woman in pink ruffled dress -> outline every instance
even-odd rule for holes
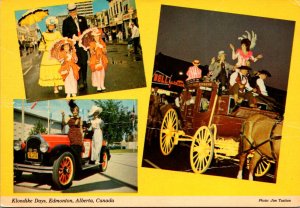
[[[241,48],[238,48],[235,52],[235,47],[231,44],[230,43],[230,47],[232,50],[232,59],[234,60],[238,59],[238,61],[236,64],[236,68],[242,66],[249,66],[250,61],[256,62],[257,60],[262,58],[263,57],[261,54],[255,57],[254,58],[253,53],[250,49],[251,41],[248,39],[246,38],[241,40]]]

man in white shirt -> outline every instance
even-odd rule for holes
[[[254,78],[251,78],[254,80],[249,83],[251,84],[254,89],[255,87],[257,91],[256,93],[260,95],[267,96],[268,96],[268,91],[267,93],[266,87],[264,81],[265,81],[267,77],[271,77],[271,73],[269,71],[265,70],[262,70],[258,72]]]
[[[254,99],[252,91],[256,93],[256,89],[251,87],[248,80],[247,76],[251,68],[247,66],[242,66],[238,68],[240,70],[235,71],[230,77],[230,84],[229,93],[234,96],[235,104],[239,104],[240,103],[245,99],[247,99],[250,107],[255,107],[255,99]]]
[[[141,51],[140,41],[140,37],[139,28],[132,22],[130,23],[131,33],[132,31],[131,39],[133,40],[134,48],[134,53],[137,54],[138,54],[138,47]]]

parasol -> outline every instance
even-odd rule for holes
[[[95,42],[94,38],[92,34],[92,33],[96,33],[98,32],[102,33],[102,30],[97,28],[98,27],[94,27],[92,28],[86,29],[82,34],[79,39],[79,46],[81,47],[86,51],[90,48],[90,44],[91,42]],[[100,41],[102,45],[106,45],[105,44],[101,38],[100,37]]]
[[[69,43],[72,51],[74,50],[74,51],[76,50],[74,45],[75,43],[76,42],[72,39],[65,37],[63,38],[62,38],[54,42],[50,48],[50,58],[54,58],[60,61],[60,54],[62,50],[62,46],[66,43]]]
[[[18,24],[21,26],[29,26],[35,24],[40,21],[47,16],[48,16],[49,13],[47,9],[31,9],[33,10],[29,10],[23,14],[21,18],[18,20]]]
[[[18,25],[21,26],[27,26],[27,27],[37,23],[44,19],[49,14],[48,9],[31,9],[24,13],[20,19],[18,21]],[[45,42],[42,34],[40,29],[38,28],[38,24],[37,26],[38,29],[37,29],[41,36],[43,41]]]

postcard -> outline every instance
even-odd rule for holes
[[[300,0],[282,0],[278,1],[256,0],[246,2],[237,0],[191,0],[187,1],[165,0],[95,0],[91,1],[75,0],[30,1],[26,0],[1,0],[0,5],[0,66],[1,184],[1,206],[6,207],[175,207],[296,207],[300,205],[299,176],[300,168],[298,164],[300,140],[299,89],[300,63],[299,24]],[[74,134],[83,139],[76,148],[69,126],[82,128]],[[91,124],[102,119],[100,128],[93,128]],[[26,19],[32,14],[38,14],[38,20]],[[78,107],[71,110],[69,104],[71,99]],[[93,135],[101,135],[102,130],[102,144],[96,136],[93,143]],[[101,145],[101,150],[97,151],[97,158],[93,153]],[[74,11],[78,18],[71,19]],[[53,43],[47,45],[51,38]]]

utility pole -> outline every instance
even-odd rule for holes
[[[48,99],[48,134],[50,134],[50,102]]]
[[[23,142],[25,139],[25,114],[24,110],[25,112],[24,105],[24,98],[22,101],[22,138],[21,138]]]

